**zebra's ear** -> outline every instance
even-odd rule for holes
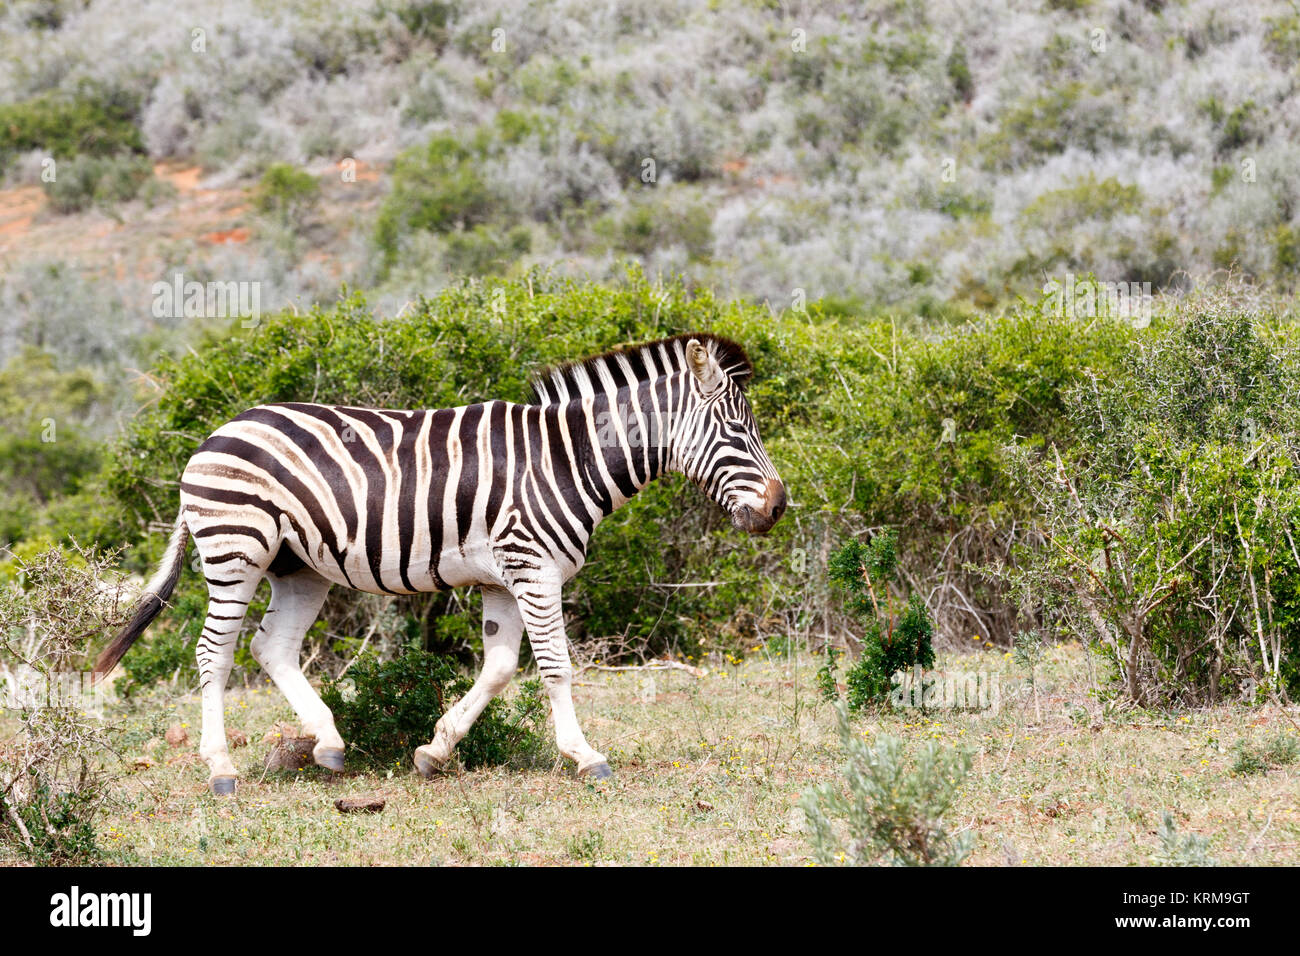
[[[724,374],[716,360],[711,356],[707,348],[698,339],[692,339],[687,343],[686,352],[689,366],[694,375],[698,378],[707,391],[717,387],[721,381]]]

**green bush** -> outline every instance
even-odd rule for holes
[[[413,232],[447,233],[457,226],[471,229],[492,219],[504,200],[487,186],[480,172],[481,152],[452,136],[436,136],[424,147],[406,151],[397,158],[392,171],[393,188],[381,207],[376,225],[376,242],[381,254],[383,269],[389,269],[397,262],[402,238]]]
[[[852,727],[845,704],[836,703],[837,730],[847,758],[842,781],[819,785],[806,792],[800,800],[817,860],[825,864],[870,865],[882,861],[906,866],[960,865],[973,849],[973,834],[953,835],[943,822],[971,765],[970,754],[928,741],[909,756],[899,739],[882,734],[872,742]]]
[[[692,260],[708,259],[712,249],[712,231],[713,213],[707,204],[683,198],[689,195],[684,187],[663,186],[638,197],[625,208],[600,219],[594,224],[594,230],[614,252],[645,257],[659,250],[681,244]]]
[[[1047,548],[1021,548],[1021,575],[1014,574],[1024,604],[1057,626],[1089,641],[1115,666],[1116,689],[1138,704],[1195,703],[1263,691],[1300,692],[1300,566],[1294,532],[1300,513],[1300,361],[1289,325],[1270,329],[1226,299],[1191,304],[1174,324],[1128,354],[1118,375],[1089,381],[1071,392],[1068,413],[1075,425],[1075,442],[1044,454],[1024,446],[1009,447],[1009,463],[1026,496],[1039,508]]]
[[[503,235],[493,228],[478,224],[473,229],[450,232],[447,237],[447,265],[450,271],[460,274],[483,276],[503,274],[514,263],[529,252],[532,240],[531,231],[525,226],[515,227]]]
[[[1122,114],[1116,104],[1076,80],[1044,91],[1030,93],[1003,110],[997,130],[987,135],[981,145],[984,153],[995,167],[1004,170],[1042,161],[1042,157],[1060,154],[1073,146],[1097,153],[1123,145],[1127,133],[1119,119]]]
[[[933,627],[927,610],[917,594],[910,595],[899,613],[894,613],[890,585],[894,578],[897,565],[896,536],[893,532],[877,535],[868,543],[850,541],[829,557],[828,570],[832,581],[849,594],[845,604],[850,614],[865,623],[860,655],[845,674],[848,709],[854,711],[889,699],[897,674],[932,667],[934,659],[932,643]],[[825,668],[833,680],[835,658],[831,653]]]
[[[55,212],[65,214],[83,211],[93,206],[110,208],[122,202],[149,195],[151,188],[156,189],[152,164],[147,158],[128,154],[120,154],[106,157],[83,155],[57,164],[55,181],[44,181],[41,186]]]
[[[24,540],[48,537],[65,530],[54,509],[61,505],[78,502],[77,496],[103,464],[103,447],[85,425],[104,396],[104,388],[88,370],[60,371],[51,352],[30,348],[16,355],[0,372],[0,548]]]
[[[414,749],[433,740],[438,720],[474,683],[446,658],[412,648],[388,663],[370,657],[357,662],[343,680],[327,682],[321,696],[333,712],[338,729],[348,744],[348,760],[378,770],[409,762]],[[454,751],[466,768],[497,765],[532,766],[545,752],[544,728],[547,708],[539,680],[525,681],[512,701],[497,698],[489,704]]]
[[[958,98],[967,104],[972,100],[974,93],[974,83],[968,62],[966,49],[959,39],[953,45],[946,62],[946,73]]]
[[[1271,769],[1287,766],[1295,762],[1300,755],[1300,740],[1293,735],[1280,731],[1257,746],[1245,740],[1239,741],[1235,748],[1236,755],[1232,769],[1233,773],[1245,776],[1264,772]]]
[[[38,149],[59,160],[66,160],[77,156],[108,157],[124,153],[145,154],[145,147],[137,122],[140,105],[137,97],[130,93],[86,82],[74,94],[48,93],[22,102],[0,105],[0,172],[18,153]]]
[[[276,217],[287,223],[300,224],[303,217],[319,200],[320,185],[316,178],[306,171],[286,163],[274,163],[264,171],[255,194],[254,202],[260,212]]]
[[[1020,215],[1022,222],[1036,224],[1055,231],[1075,228],[1087,221],[1107,222],[1118,216],[1133,214],[1140,211],[1142,204],[1141,192],[1136,185],[1120,183],[1114,176],[1098,182],[1094,174],[1090,173],[1071,186],[1042,193],[1024,208]]]
[[[449,24],[457,12],[457,3],[441,0],[413,0],[413,2],[399,2],[391,6],[381,0],[375,11],[376,16],[391,12],[411,34],[431,39],[440,47],[447,42]]]
[[[846,322],[819,337],[816,356],[808,356],[825,382],[838,383],[840,388],[804,387],[799,413],[808,417],[808,427],[798,427],[802,493],[814,509],[850,512],[854,528],[889,527],[899,532],[899,568],[926,599],[937,631],[947,639],[968,641],[972,634],[1007,645],[1017,629],[1016,610],[1000,584],[970,569],[1006,558],[1008,537],[1019,537],[1035,525],[1037,508],[1013,483],[1002,449],[1016,440],[1029,447],[1074,443],[1076,426],[1067,413],[1066,395],[1091,377],[1111,378],[1142,332],[1112,317],[1076,320],[1044,299],[1007,313],[948,329],[943,337],[907,333],[896,324],[880,323],[856,327]]]

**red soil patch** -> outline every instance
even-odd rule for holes
[[[210,242],[216,244],[241,243],[247,242],[251,235],[247,228],[237,227],[226,230],[220,230],[204,234],[199,237],[201,241]]]
[[[19,238],[25,235],[31,227],[35,215],[46,202],[42,189],[37,186],[22,186],[11,190],[0,190],[0,236],[7,238]]]
[[[198,166],[180,168],[166,164],[157,164],[154,169],[155,176],[172,184],[179,192],[183,193],[196,191],[202,174],[202,169]]]
[[[367,182],[373,182],[379,180],[380,176],[379,172],[371,165],[359,160],[354,160],[355,165],[353,169],[356,181]],[[343,162],[339,162],[338,167],[341,174],[345,168]]]

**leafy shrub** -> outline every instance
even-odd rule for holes
[[[897,566],[896,533],[889,532],[875,536],[868,544],[852,540],[831,555],[827,568],[832,581],[848,592],[847,610],[866,625],[859,657],[845,674],[849,710],[854,711],[889,699],[896,674],[914,669],[932,667],[934,659],[932,644],[933,627],[927,610],[917,594],[910,595],[900,613],[893,614],[889,587]],[[834,657],[826,663],[833,673]]]
[[[105,391],[89,370],[60,371],[51,352],[28,347],[0,370],[0,547],[54,530],[48,508],[57,501],[68,501],[101,467],[104,451],[86,427]]]
[[[1215,121],[1222,124],[1221,133],[1218,145],[1219,155],[1227,155],[1248,145],[1260,137],[1256,106],[1253,101],[1246,101],[1225,114],[1220,111],[1215,117]]]
[[[881,526],[895,529],[904,545],[898,556],[900,572],[926,599],[937,632],[949,640],[968,640],[972,632],[1006,644],[1018,628],[1015,605],[1007,600],[1002,583],[986,579],[971,568],[1006,559],[1009,542],[1023,538],[1035,528],[1036,506],[1014,484],[1002,449],[1017,439],[1027,447],[1074,443],[1076,426],[1067,413],[1066,395],[1093,376],[1111,378],[1138,333],[1129,324],[1105,316],[1078,322],[1043,298],[1005,315],[987,317],[948,330],[942,338],[906,334],[891,323],[872,327],[823,352],[824,374],[842,388],[806,393],[814,424],[799,433],[820,458],[807,470],[808,496],[825,508],[851,507],[856,530]]]
[[[958,40],[953,45],[946,63],[946,73],[958,98],[967,104],[972,100],[974,93],[974,83],[967,57],[965,46]]]
[[[1017,582],[1025,605],[1092,643],[1114,664],[1118,690],[1138,704],[1211,702],[1254,685],[1295,693],[1300,687],[1300,570],[1293,530],[1300,515],[1300,431],[1300,362],[1288,329],[1270,331],[1226,299],[1195,302],[1172,326],[1128,355],[1120,375],[1079,386],[1069,397],[1076,443],[1041,456],[1022,446],[1011,447],[1009,460],[1025,494],[1041,507],[1048,546],[1028,553]]]
[[[300,224],[303,217],[319,200],[320,184],[310,173],[286,163],[276,163],[269,166],[262,175],[255,196],[255,205],[262,213],[276,217],[285,223]]]
[[[127,154],[105,157],[85,155],[58,163],[55,180],[42,182],[42,187],[53,209],[62,214],[79,212],[94,206],[107,208],[149,194],[151,185],[155,183],[152,164],[147,158]]]
[[[390,662],[381,662],[372,657],[355,663],[345,679],[326,683],[321,697],[334,713],[337,728],[348,743],[348,759],[375,769],[387,768],[409,761],[414,749],[433,740],[437,721],[449,707],[469,690],[474,681],[459,671],[452,660],[412,648]],[[513,700],[493,699],[454,751],[467,768],[496,765],[531,766],[545,750],[543,731],[547,711],[539,680],[525,681]]]
[[[43,150],[47,155],[64,160],[77,156],[108,157],[124,153],[144,154],[145,148],[137,123],[139,100],[132,93],[86,82],[72,95],[51,92],[23,102],[0,105],[0,170],[9,162],[15,154],[31,150]]]
[[[712,211],[701,202],[682,202],[677,195],[685,190],[662,187],[650,192],[649,197],[639,197],[625,209],[599,220],[593,228],[616,252],[646,257],[659,250],[681,244],[691,259],[699,260],[709,257],[712,247]]]
[[[377,16],[390,11],[412,35],[425,37],[435,41],[440,46],[446,42],[449,23],[456,13],[456,3],[443,0],[413,0],[413,2],[399,2],[391,6],[381,0],[375,11]]]
[[[501,274],[530,250],[532,238],[529,229],[524,226],[515,227],[503,235],[491,227],[479,225],[470,230],[457,230],[447,235],[447,264],[449,269],[458,274],[483,276]]]
[[[413,232],[424,231],[444,233],[456,226],[470,228],[490,221],[502,200],[487,185],[481,174],[482,155],[453,136],[440,135],[433,138],[425,147],[410,150],[397,157],[392,173],[393,189],[382,205],[376,224],[376,239],[385,269],[396,263],[402,238]]]
[[[1118,122],[1118,110],[1111,102],[1076,81],[1028,95],[1003,111],[997,131],[989,135],[982,145],[986,155],[1001,168],[1007,169],[1062,152],[1073,146],[1095,153],[1121,145],[1124,139],[1123,124]]]
[[[1037,220],[1049,225],[1052,230],[1060,230],[1073,228],[1088,220],[1108,221],[1117,216],[1136,213],[1141,209],[1141,192],[1136,185],[1122,183],[1113,176],[1098,182],[1094,174],[1090,173],[1075,184],[1065,188],[1044,192],[1022,210],[1021,217],[1026,220]]]
[[[1287,766],[1295,762],[1300,755],[1300,739],[1281,731],[1259,745],[1254,745],[1245,740],[1240,740],[1236,746],[1236,756],[1232,769],[1233,773],[1245,776],[1264,772],[1271,769]]]
[[[909,866],[960,865],[973,849],[973,834],[950,834],[943,822],[971,765],[970,754],[929,741],[908,756],[901,741],[885,734],[869,741],[852,727],[845,704],[836,703],[837,731],[847,756],[842,780],[813,787],[799,801],[809,826],[815,854],[819,862],[870,865],[880,861]]]

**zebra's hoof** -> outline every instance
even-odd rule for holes
[[[430,746],[426,745],[417,748],[414,754],[414,760],[415,766],[420,775],[426,779],[430,779],[442,772],[445,762],[432,755]]]
[[[236,789],[236,777],[232,776],[217,776],[210,779],[210,788],[212,793],[217,796],[234,796]]]
[[[613,777],[613,772],[609,765],[606,761],[602,761],[579,771],[579,776],[591,781],[603,780]]]
[[[318,747],[312,752],[316,764],[336,773],[342,772],[344,768],[344,748],[326,748]]]

